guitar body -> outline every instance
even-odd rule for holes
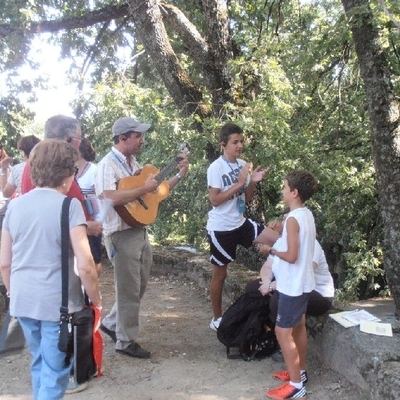
[[[122,206],[115,206],[115,210],[123,220],[125,222],[132,227],[141,227],[153,223],[157,216],[160,202],[169,196],[169,186],[167,181],[163,180],[155,191],[141,196],[141,201],[135,200]],[[156,175],[160,172],[156,167],[150,164],[144,166],[139,175],[122,178],[118,183],[117,190],[127,190],[142,186],[150,174]]]

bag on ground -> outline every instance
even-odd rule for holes
[[[66,353],[65,365],[68,366],[72,359],[75,379],[78,384],[89,381],[94,376],[97,370],[97,366],[94,359],[93,342],[93,332],[94,320],[93,309],[90,307],[86,307],[82,310],[68,315],[68,317],[61,317],[60,327],[59,350]]]
[[[236,301],[223,315],[219,326],[217,330],[217,336],[220,342],[226,346],[227,358],[242,358],[246,361],[250,361],[254,359],[261,359],[269,356],[277,350],[277,342],[274,331],[274,325],[270,319],[269,296],[263,296],[258,292],[250,292],[242,295]],[[237,349],[237,354],[230,354],[233,348]]]
[[[80,315],[73,319],[74,333],[74,347],[73,366],[76,382],[79,384],[89,381],[95,375],[97,368],[94,358],[93,345],[93,330],[94,320],[93,309],[90,307],[86,307]]]

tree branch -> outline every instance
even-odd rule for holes
[[[170,43],[163,21],[160,8],[157,0],[130,0],[130,7],[132,11],[132,18],[136,27],[136,33],[150,56],[164,83],[168,91],[173,98],[175,102],[181,109],[184,115],[188,115],[195,113],[203,117],[209,116],[211,110],[204,104],[201,91],[194,83],[188,74],[181,65]]]
[[[202,65],[208,56],[208,46],[205,40],[198,31],[196,27],[188,20],[181,10],[171,4],[163,3],[159,6],[163,16],[174,29],[179,36],[186,47],[186,49],[189,54],[196,63]]]
[[[71,17],[55,20],[37,22],[31,22],[28,29],[18,26],[7,24],[0,24],[0,38],[6,38],[12,35],[22,35],[22,36],[38,34],[47,32],[50,33],[54,33],[63,30],[69,30],[89,27],[99,23],[103,23],[129,15],[129,8],[127,3],[122,5],[110,5],[99,10],[90,11],[82,16],[76,17]]]
[[[378,0],[378,2],[386,15],[387,16],[388,16],[390,20],[394,23],[399,31],[400,33],[400,21],[396,20],[392,14],[391,13],[386,6],[385,1],[383,0]]]

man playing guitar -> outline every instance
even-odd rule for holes
[[[123,220],[113,207],[108,207],[107,211],[104,216],[103,227],[104,240],[108,256],[114,267],[115,294],[116,300],[109,314],[104,318],[100,329],[109,336],[116,344],[116,352],[138,358],[150,358],[150,352],[144,349],[136,342],[139,332],[139,313],[141,299],[145,292],[150,274],[150,270],[152,263],[152,250],[147,233],[146,226],[130,226]],[[102,202],[112,202],[114,207],[124,206],[135,200],[139,200],[147,194],[156,191],[159,185],[153,174],[149,175],[140,186],[122,190],[118,190],[118,182],[123,178],[136,175],[142,170],[134,155],[139,154],[144,143],[143,134],[150,128],[149,124],[142,123],[137,119],[129,117],[124,117],[117,120],[112,127],[114,145],[111,150],[98,164],[95,185],[96,193]],[[181,179],[185,177],[188,171],[189,163],[186,155],[182,154],[179,158],[178,166],[179,172],[168,180],[169,189],[173,189]]]

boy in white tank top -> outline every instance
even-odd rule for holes
[[[277,289],[280,292],[275,332],[283,355],[287,370],[274,373],[274,377],[286,382],[282,386],[266,391],[267,396],[273,399],[282,400],[294,398],[306,399],[306,390],[304,385],[307,381],[305,362],[307,347],[307,335],[305,323],[305,315],[309,294],[315,287],[313,267],[313,257],[316,234],[314,218],[310,210],[304,204],[317,190],[317,181],[311,173],[306,171],[293,171],[286,176],[282,192],[284,204],[289,206],[290,210],[283,227],[282,238],[279,248],[270,248],[269,252],[276,257],[272,272],[276,279]]]

